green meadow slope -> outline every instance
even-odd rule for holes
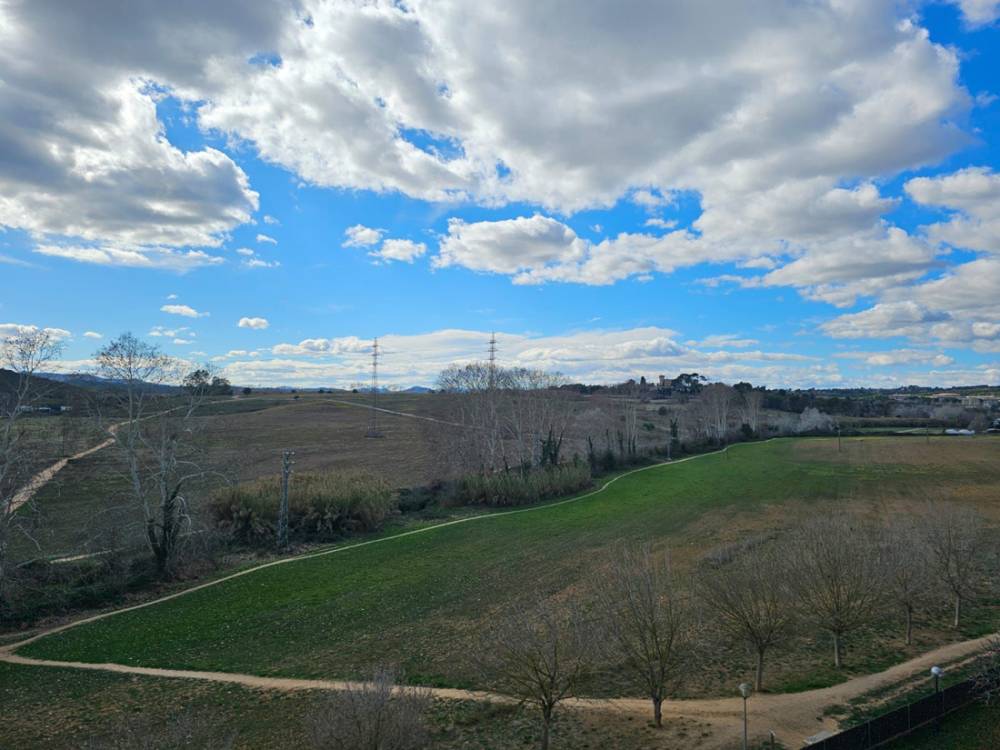
[[[619,540],[652,539],[671,547],[681,567],[706,549],[753,531],[825,509],[877,507],[881,504],[967,497],[978,503],[1000,479],[1000,440],[950,442],[939,438],[931,446],[916,438],[845,440],[845,451],[837,452],[836,440],[783,440],[735,446],[727,455],[711,455],[672,465],[657,466],[622,477],[605,490],[579,500],[448,525],[268,568],[162,603],[76,627],[29,644],[20,654],[51,659],[302,677],[346,677],[364,674],[374,663],[400,664],[411,682],[466,687],[476,683],[463,655],[472,645],[476,624],[514,600],[539,593],[550,597],[585,588]]]

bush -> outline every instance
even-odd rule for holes
[[[312,744],[318,750],[416,750],[428,746],[429,738],[424,718],[432,702],[430,693],[419,688],[397,688],[397,677],[391,670],[377,669],[370,681],[351,685],[319,702],[310,717]]]
[[[460,505],[485,505],[493,507],[503,507],[524,505],[574,493],[591,485],[591,472],[587,464],[564,464],[554,467],[549,466],[525,472],[513,471],[470,475],[456,481],[452,487],[451,504]]]
[[[335,539],[352,533],[376,531],[391,516],[398,513],[398,503],[388,483],[380,478],[361,473],[304,473],[292,475],[289,493],[289,534],[292,538],[317,541]],[[268,544],[275,539],[282,482],[279,477],[268,477],[224,489],[213,496],[210,502],[210,509],[216,524],[235,540],[250,545]]]

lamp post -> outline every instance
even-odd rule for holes
[[[943,697],[940,688],[940,680],[943,673],[943,669],[936,665],[931,668],[930,673],[934,681],[934,688],[937,699],[938,716],[937,723],[938,728],[940,727],[940,723],[943,713]]]
[[[747,701],[752,693],[753,689],[751,684],[744,682],[737,687],[743,700],[743,741],[742,746],[743,750],[748,750],[748,722]]]

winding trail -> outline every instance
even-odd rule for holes
[[[74,669],[161,678],[194,680],[241,685],[248,688],[287,691],[314,690],[342,690],[355,684],[347,681],[269,677],[236,673],[142,667],[110,663],[71,662],[27,657],[16,653],[18,649],[50,635],[135,610],[150,607],[272,567],[344,552],[371,545],[390,543],[399,538],[432,532],[441,528],[516,514],[540,512],[595,496],[623,478],[641,472],[659,469],[727,452],[733,445],[721,450],[669,462],[640,467],[615,476],[590,492],[547,504],[457,519],[384,537],[285,558],[248,568],[144,603],[83,618],[39,632],[29,638],[0,647],[0,662],[26,666]],[[966,660],[981,650],[993,635],[972,640],[949,644],[878,673],[853,678],[832,687],[798,693],[754,695],[750,700],[751,734],[764,735],[771,729],[786,746],[795,747],[819,731],[836,729],[836,722],[823,715],[825,709],[926,672],[933,665]],[[715,699],[693,699],[669,701],[663,705],[664,718],[698,720],[711,726],[711,735],[699,746],[705,748],[731,747],[741,736],[743,703],[739,697]],[[566,702],[569,706],[583,710],[610,712],[646,720],[650,712],[649,700],[636,698],[599,699],[577,698]],[[442,688],[426,688],[434,696],[442,699],[511,702],[511,697],[487,692]],[[78,459],[107,447],[109,440],[57,463],[40,473],[22,491],[29,498],[70,460]],[[379,409],[392,414],[417,418],[421,416]],[[345,400],[344,405],[362,406]]]

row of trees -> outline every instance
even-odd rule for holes
[[[915,520],[894,520],[883,527],[842,517],[821,517],[803,524],[774,540],[750,540],[707,556],[682,587],[672,572],[667,554],[655,554],[649,546],[623,547],[589,593],[574,601],[513,608],[504,616],[489,619],[477,661],[483,682],[536,708],[541,718],[541,748],[546,748],[555,709],[609,664],[651,701],[654,724],[662,726],[662,702],[676,694],[684,678],[710,656],[711,644],[705,640],[706,622],[716,622],[728,643],[744,643],[753,659],[755,689],[763,690],[766,659],[776,650],[810,629],[827,632],[833,644],[833,664],[843,666],[845,637],[896,612],[903,641],[910,644],[915,621],[949,599],[956,629],[960,624],[963,607],[982,593],[986,547],[982,521],[973,511],[944,505]]]
[[[561,459],[562,442],[572,415],[572,395],[557,388],[562,382],[561,376],[526,368],[508,368],[482,362],[448,368],[439,375],[438,388],[447,396],[449,429],[436,431],[436,438],[441,444],[438,451],[451,475],[517,469],[522,470],[545,465],[557,465]]]

